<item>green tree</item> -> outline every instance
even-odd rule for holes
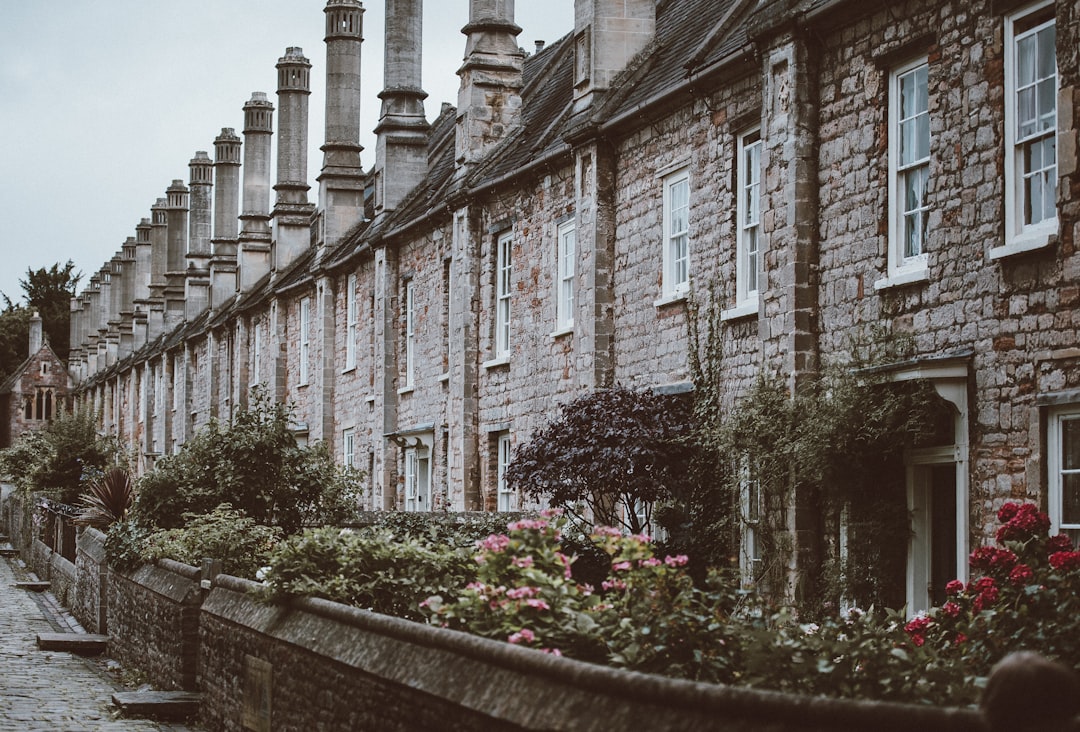
[[[27,358],[30,311],[28,308],[13,304],[5,295],[6,305],[0,313],[0,382],[10,376],[21,363]]]
[[[42,319],[44,332],[57,356],[66,362],[70,348],[70,299],[74,297],[81,274],[74,271],[75,266],[72,260],[68,260],[65,265],[53,264],[50,268],[28,269],[26,279],[21,279],[20,284],[25,293],[25,298],[31,310],[37,311]]]

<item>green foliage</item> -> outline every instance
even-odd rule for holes
[[[587,517],[599,525],[622,525],[635,534],[645,529],[635,512],[624,510],[629,505],[643,505],[648,511],[655,502],[671,498],[676,487],[686,480],[686,466],[692,449],[687,439],[692,428],[692,416],[688,399],[619,387],[589,393],[562,407],[561,415],[516,449],[506,475],[509,485],[536,499],[543,499],[574,514],[583,523]]]
[[[178,454],[163,457],[139,482],[136,507],[140,520],[159,528],[179,528],[183,523],[183,513],[206,514],[222,503],[231,504],[258,523],[279,526],[289,535],[305,526],[348,523],[355,518],[359,503],[359,473],[336,465],[324,443],[300,448],[289,430],[290,412],[285,405],[272,403],[264,392],[258,391],[253,395],[251,408],[237,412],[230,425],[213,420],[183,446]]]
[[[20,280],[30,310],[36,310],[42,319],[43,330],[53,350],[61,360],[67,361],[70,344],[70,299],[74,297],[81,274],[76,272],[74,263],[69,260],[62,266],[57,263],[48,268],[28,269],[26,279]]]
[[[9,301],[0,315],[0,382],[9,376],[26,360],[29,341],[29,321],[32,313],[28,308],[14,305]]]
[[[719,320],[716,308],[703,308],[695,302],[690,324],[690,363],[695,387],[698,457],[691,469],[690,494],[670,520],[673,540],[700,564],[723,566],[736,553],[742,528],[753,521],[763,563],[756,578],[758,588],[773,598],[791,598],[788,570],[794,561],[790,518],[797,501],[822,521],[812,533],[819,537],[814,553],[825,558],[819,573],[804,575],[796,594],[804,612],[820,613],[843,597],[863,605],[896,606],[904,602],[904,562],[909,530],[902,458],[905,447],[952,443],[952,411],[924,381],[894,383],[876,364],[895,362],[910,351],[907,341],[874,328],[816,378],[802,380],[795,391],[780,377],[762,373],[741,397],[733,401],[725,351],[727,325]],[[842,560],[837,539],[842,524],[846,527],[849,551]]]
[[[448,586],[464,585],[476,574],[471,549],[456,547],[432,540],[394,533],[385,528],[369,528],[357,530],[324,528],[308,530],[283,542],[272,553],[268,560],[269,566],[263,575],[269,599],[279,599],[296,596],[313,596],[411,619],[423,619],[419,603]]]
[[[82,410],[60,415],[44,429],[22,434],[13,446],[0,451],[0,471],[9,476],[19,490],[26,492],[42,492],[51,498],[65,504],[73,504],[110,466],[126,462],[122,444],[115,437],[103,437],[97,433],[97,416],[91,410]]]
[[[271,550],[282,540],[281,528],[261,525],[227,504],[221,504],[208,514],[188,514],[184,516],[185,524],[182,528],[166,529],[145,535],[138,554],[146,561],[168,558],[198,567],[204,558],[213,558],[221,561],[223,573],[251,579],[267,563]]]
[[[143,551],[148,537],[152,532],[132,520],[128,519],[113,524],[107,529],[105,544],[106,557],[110,566],[125,572],[133,570],[146,561]]]
[[[465,514],[455,513],[447,513],[384,511],[377,514],[373,527],[384,530],[395,536],[423,542],[430,544],[471,550],[478,542],[491,534],[503,530],[507,521],[507,514],[486,512]]]
[[[101,529],[105,529],[117,522],[125,519],[134,499],[133,486],[128,472],[124,468],[114,467],[106,471],[103,476],[90,482],[88,492],[81,495],[78,500],[80,511],[74,522],[79,525],[90,526]]]

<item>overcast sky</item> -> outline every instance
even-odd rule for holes
[[[323,136],[325,60],[323,0],[0,0],[0,269],[0,290],[18,303],[24,295],[18,283],[27,271],[72,259],[83,274],[79,289],[118,249],[174,179],[189,180],[188,162],[199,149],[213,155],[213,140],[224,126],[243,131],[242,107],[254,91],[264,91],[277,107],[275,64],[289,46],[299,46],[312,64],[310,107],[309,200],[315,202]],[[435,120],[443,101],[457,105],[458,70],[466,42],[460,30],[468,20],[468,0],[428,0],[424,12],[423,85],[429,96],[425,103],[428,120]],[[361,143],[364,168],[374,163],[374,134],[383,82],[383,0],[365,0],[362,69]],[[555,41],[573,29],[573,0],[517,0],[515,21],[523,28],[518,44],[532,53],[535,40]]]

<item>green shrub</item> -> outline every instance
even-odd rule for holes
[[[297,533],[303,526],[345,524],[355,519],[359,504],[359,473],[336,465],[324,443],[300,448],[289,430],[290,412],[286,406],[272,403],[264,392],[255,392],[251,408],[238,412],[230,425],[212,420],[175,454],[163,458],[139,480],[136,508],[139,520],[159,528],[180,528],[185,514],[208,514],[221,503],[229,503],[259,524],[280,526],[286,534]]]
[[[464,586],[476,574],[472,550],[374,528],[356,530],[323,528],[305,531],[284,541],[271,554],[264,575],[268,598],[275,599],[298,596],[318,597],[404,618],[423,619],[419,604],[428,597],[452,586]]]
[[[184,517],[186,522],[183,528],[161,530],[146,535],[140,552],[143,559],[149,561],[166,558],[199,567],[205,557],[220,560],[223,573],[250,579],[254,579],[261,568],[265,566],[271,551],[282,539],[281,528],[262,525],[226,504],[221,504],[208,514],[200,515],[189,514]]]
[[[560,416],[515,450],[505,476],[509,485],[531,497],[563,509],[582,524],[621,526],[635,534],[646,530],[636,511],[625,510],[634,504],[644,509],[646,524],[654,503],[672,498],[675,488],[686,482],[687,463],[693,451],[689,439],[693,425],[691,401],[683,396],[662,395],[650,390],[635,391],[621,386],[589,393],[565,405]]]
[[[80,410],[70,413],[61,413],[44,429],[22,434],[13,446],[0,450],[0,473],[6,474],[21,492],[44,492],[48,497],[68,505],[74,504],[80,495],[111,466],[126,463],[126,457],[122,445],[116,437],[104,437],[98,434],[98,417],[92,410]]]

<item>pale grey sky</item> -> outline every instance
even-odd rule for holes
[[[254,91],[264,91],[277,107],[275,64],[289,46],[300,46],[313,65],[310,104],[309,200],[315,201],[323,132],[325,60],[323,0],[0,0],[0,291],[19,302],[23,294],[18,282],[28,270],[72,259],[84,276],[79,289],[117,250],[174,179],[188,180],[188,162],[199,149],[213,154],[213,140],[223,127],[243,128],[242,107]],[[423,84],[429,121],[438,115],[442,101],[456,104],[458,76],[466,38],[459,31],[468,21],[468,0],[426,0],[424,14]],[[374,162],[374,134],[383,79],[383,1],[365,0],[361,140],[365,168]],[[516,23],[523,28],[518,44],[531,53],[538,38],[551,43],[573,29],[573,0],[516,0]]]

